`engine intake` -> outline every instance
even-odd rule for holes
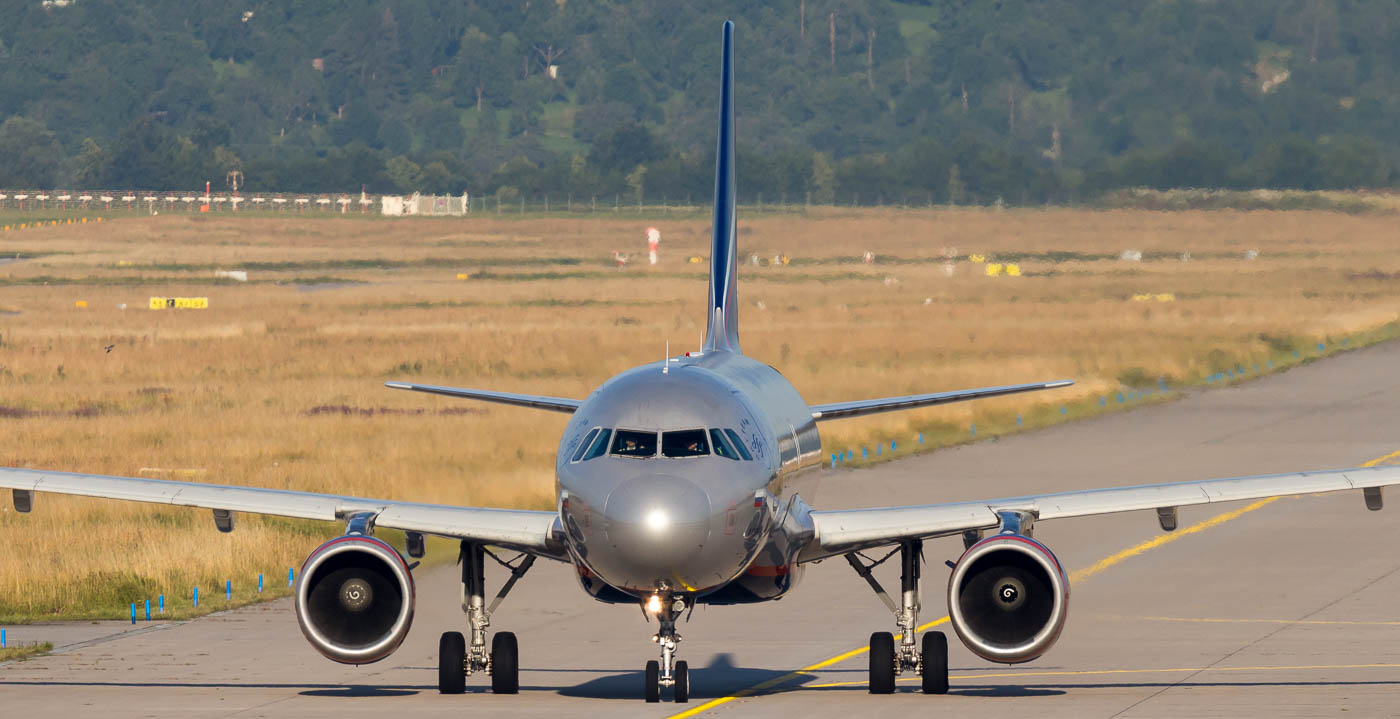
[[[1058,560],[1048,548],[1031,538],[1017,534],[1003,534],[986,538],[971,546],[955,565],[949,581],[948,600],[951,624],[967,648],[986,660],[1008,664],[1032,661],[1047,652],[1058,639],[1067,615],[1069,582]]]
[[[395,651],[407,635],[411,625],[414,611],[414,583],[410,572],[401,555],[387,543],[369,536],[350,535],[331,540],[317,548],[304,563],[296,589],[295,606],[299,624],[308,641],[327,658],[346,664],[366,664],[381,660]]]

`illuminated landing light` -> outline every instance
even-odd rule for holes
[[[646,515],[645,523],[648,528],[653,531],[661,531],[665,529],[669,526],[669,519],[665,512],[658,510],[653,510]]]
[[[645,607],[648,612],[654,615],[660,612],[662,606],[662,602],[659,595],[653,594],[647,599]]]

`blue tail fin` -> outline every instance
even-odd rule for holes
[[[736,182],[735,167],[732,46],[733,21],[725,21],[723,28],[722,71],[717,148],[713,231],[707,329],[703,351],[723,350],[739,353],[736,276]]]

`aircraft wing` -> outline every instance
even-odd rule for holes
[[[908,540],[954,535],[965,531],[990,529],[1000,526],[998,511],[1027,512],[1037,521],[1151,509],[1168,510],[1179,506],[1347,490],[1364,490],[1367,508],[1380,509],[1380,487],[1400,484],[1400,466],[1379,467],[1157,484],[1048,494],[981,501],[866,509],[810,512],[816,535],[803,554],[803,561]]]
[[[858,416],[875,413],[909,409],[969,400],[1068,386],[1074,384],[1069,379],[1049,382],[960,390],[816,405],[810,407],[814,421],[819,421]]]
[[[555,528],[558,516],[555,512],[483,508],[413,503],[274,489],[0,467],[0,488],[13,489],[16,510],[28,511],[33,507],[33,493],[50,493],[204,508],[222,512],[240,512],[327,521],[344,520],[360,512],[374,515],[374,526],[435,535],[506,547],[549,558],[563,558],[566,554]]]
[[[573,413],[581,405],[581,400],[538,395],[517,394],[492,391],[397,382],[386,382],[385,386],[394,389],[408,390],[434,394],[542,409],[567,413]]]

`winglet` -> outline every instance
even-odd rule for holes
[[[734,23],[727,20],[723,26],[721,85],[717,147],[713,229],[707,327],[703,351],[725,350],[739,354],[736,276],[736,177],[735,168],[732,41]]]

